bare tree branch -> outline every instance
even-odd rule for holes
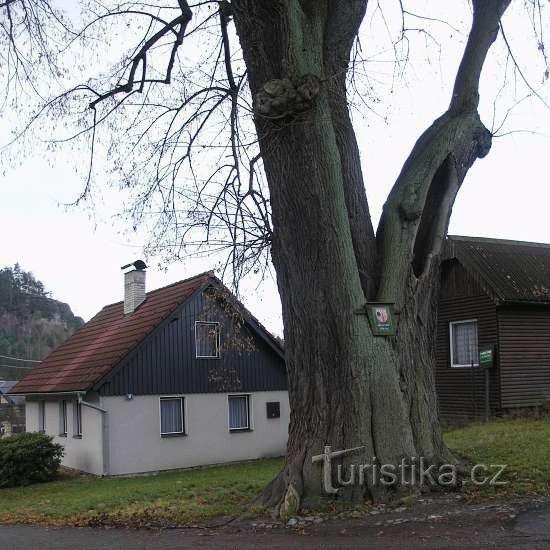
[[[403,307],[402,281],[410,277],[413,271],[417,278],[427,271],[432,257],[437,255],[446,232],[451,208],[459,188],[473,162],[487,154],[491,145],[491,134],[481,122],[477,110],[479,99],[478,87],[482,68],[488,52],[498,33],[500,19],[511,0],[475,0],[472,27],[457,74],[449,109],[424,132],[415,145],[402,170],[387,200],[377,234],[377,239],[382,265],[381,285],[377,294],[380,300],[395,301],[399,308]]]
[[[170,83],[176,53],[183,40],[187,26],[192,17],[192,12],[186,0],[178,0],[178,3],[182,13],[164,26],[145,42],[133,59],[126,83],[118,86],[105,93],[99,94],[97,98],[89,104],[91,108],[95,108],[97,104],[106,99],[120,93],[128,93],[132,91],[136,82],[136,72],[141,63],[142,69],[142,75],[139,81],[139,87],[138,91],[142,91],[145,83],[162,82],[166,84]],[[167,66],[164,80],[146,80],[147,52],[151,49],[164,37],[175,30],[176,26],[178,29]]]

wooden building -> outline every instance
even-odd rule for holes
[[[436,382],[440,411],[443,420],[448,423],[459,423],[483,418],[488,412],[493,415],[516,409],[535,407],[550,401],[550,245],[495,239],[449,236],[447,242],[441,277],[440,305],[438,315],[436,358]],[[479,349],[494,348],[494,366],[487,369],[479,365]]]

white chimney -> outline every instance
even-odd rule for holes
[[[123,270],[132,267],[133,269],[124,274],[124,315],[129,314],[135,311],[138,307],[146,299],[146,289],[145,282],[146,276],[145,269],[147,267],[143,261],[138,260],[135,262],[122,267]]]

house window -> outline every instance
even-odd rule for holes
[[[196,358],[219,358],[220,354],[220,325],[216,322],[195,322],[195,334]]]
[[[59,436],[67,437],[67,401],[63,400],[59,403],[60,426]]]
[[[478,325],[477,320],[468,320],[464,321],[450,322],[450,341],[451,363],[451,367],[462,367],[474,365],[478,366]]]
[[[73,437],[80,438],[82,437],[82,404],[75,400],[73,407]]]
[[[184,397],[160,397],[160,428],[161,436],[180,435],[185,435],[184,401]]]
[[[230,431],[244,430],[248,430],[251,428],[250,423],[250,402],[249,395],[236,395],[228,397],[229,405],[229,427]]]
[[[44,433],[45,433],[46,427],[46,403],[44,400],[40,400],[42,401],[39,401],[38,417],[38,426],[39,432]]]

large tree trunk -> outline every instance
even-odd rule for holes
[[[374,456],[379,464],[399,464],[402,458],[422,457],[429,462],[441,463],[451,458],[441,438],[433,376],[433,355],[439,253],[455,196],[468,168],[481,153],[488,136],[476,113],[477,103],[458,106],[455,98],[449,111],[420,138],[388,200],[376,240],[368,211],[357,146],[346,103],[345,79],[351,46],[364,13],[366,1],[332,2],[325,0],[233,0],[232,6],[255,102],[255,121],[271,198],[273,225],[272,255],[282,302],[291,413],[287,459],[283,473],[265,490],[266,503],[278,507],[282,515],[294,512],[303,502],[322,494],[322,466],[311,461],[328,446],[334,449],[363,448],[360,452],[342,459],[344,464],[370,462]],[[366,316],[359,312],[367,300],[395,302],[399,330],[396,338],[373,337]],[[480,58],[484,59],[508,0],[488,0],[482,28],[476,37],[478,41],[487,34]],[[383,485],[367,477],[365,486],[350,486],[338,494],[343,498],[355,500],[366,497],[382,498],[388,493]]]

